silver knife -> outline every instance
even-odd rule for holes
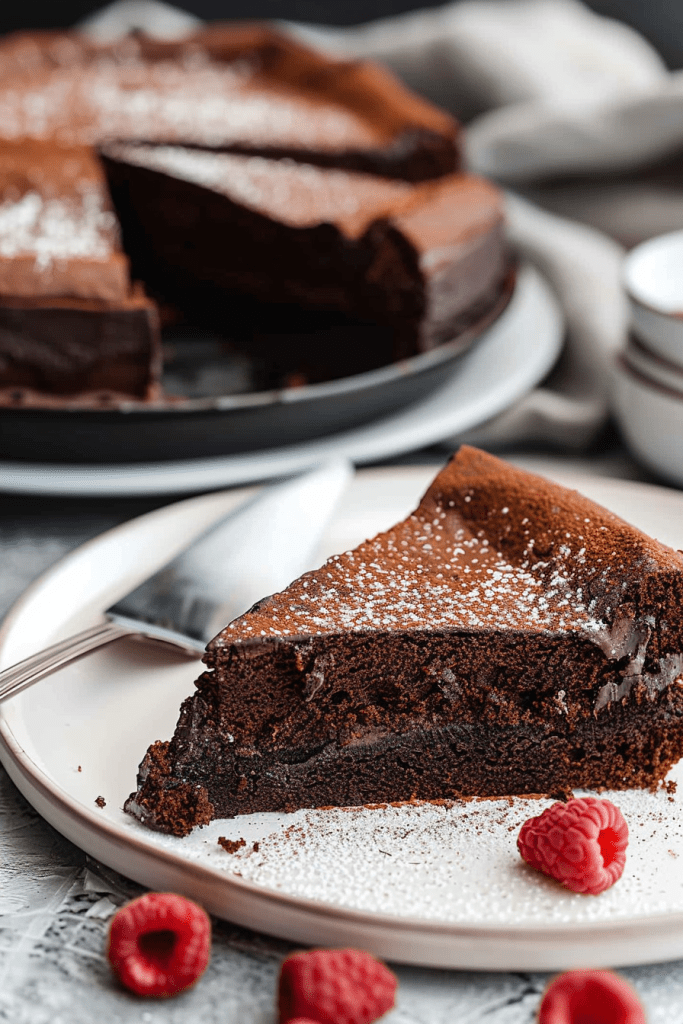
[[[104,612],[103,621],[0,672],[0,701],[10,698],[37,681],[116,639],[133,635],[171,643],[192,657],[201,657],[208,642],[231,620],[248,610],[258,599],[283,588],[308,567],[335,507],[353,472],[349,462],[338,460],[280,484],[264,488],[252,499],[215,523],[172,560]]]

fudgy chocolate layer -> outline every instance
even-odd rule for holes
[[[587,499],[472,449],[463,448],[435,480],[415,513],[399,525],[307,574],[230,624],[207,648],[207,671],[183,706],[174,737],[164,749],[163,770],[152,750],[126,808],[154,828],[187,832],[192,822],[174,823],[168,813],[168,794],[180,788],[212,805],[214,816],[335,804],[567,791],[573,788],[655,786],[683,751],[683,558]]]
[[[600,688],[620,680],[620,669],[589,645],[581,652],[559,637],[530,645],[521,635],[501,645],[488,637],[463,635],[439,640],[417,634],[399,643],[385,636],[363,642],[363,657],[349,657],[340,642],[325,645],[325,655],[334,668],[323,684],[326,694],[305,693],[306,683],[294,665],[294,651],[248,671],[227,669],[221,686],[209,675],[200,680],[197,694],[185,703],[168,753],[174,776],[194,791],[203,790],[217,817],[260,811],[399,800],[566,791],[575,788],[626,788],[651,785],[663,777],[683,747],[683,689],[675,686],[652,698],[640,684],[625,702],[596,718],[582,719],[576,705],[594,703]],[[254,702],[271,705],[269,717],[247,743],[241,726]],[[143,784],[141,797],[148,799],[146,823],[154,825],[154,797]],[[244,703],[226,698],[228,686],[244,696]],[[292,697],[288,717],[283,706],[283,690]],[[460,679],[453,679],[452,664],[462,664]],[[293,712],[303,704],[300,731]],[[564,679],[567,690],[558,690],[558,679]]]
[[[155,396],[161,358],[158,323],[155,305],[141,296],[131,298],[115,304],[83,300],[46,300],[39,302],[0,300],[0,404],[13,406],[50,404],[53,396],[66,401],[72,396],[92,395],[120,401],[129,398],[147,399]]]

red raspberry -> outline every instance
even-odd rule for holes
[[[171,996],[189,987],[196,982],[208,965],[211,942],[211,925],[207,914],[196,904],[176,894],[150,892],[129,903],[118,911],[112,920],[107,954],[112,968],[124,986],[141,996]]]
[[[522,858],[533,867],[554,878],[573,891],[597,895],[611,886],[622,876],[625,863],[625,853],[628,842],[628,827],[620,810],[609,801],[586,797],[552,805],[539,816],[530,819],[522,826],[517,843]]]
[[[319,1024],[371,1024],[394,1006],[397,983],[396,977],[385,965],[364,951],[349,949],[332,950],[319,949],[291,954],[282,964],[279,982],[278,1003],[280,1024],[291,1023],[296,1018],[310,1018]]]
[[[538,1024],[645,1024],[645,1013],[635,993],[625,980],[609,971],[573,971],[561,975],[552,981],[545,993],[539,1009]]]

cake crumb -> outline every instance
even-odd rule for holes
[[[99,808],[103,808],[107,805],[105,799],[102,795],[98,795],[94,802]]]
[[[235,854],[241,848],[246,846],[246,842],[244,838],[240,838],[237,840],[231,840],[222,836],[218,838],[217,842],[228,854]]]
[[[548,797],[553,800],[566,803],[574,799],[574,793],[571,789],[567,788],[565,789],[561,789],[555,792],[548,794]]]
[[[83,766],[79,765],[77,766],[77,770],[79,773],[82,772],[82,767]]]
[[[676,858],[679,856],[678,855],[674,850],[670,849],[669,848],[667,852],[674,858]]]
[[[256,853],[259,852],[260,848],[260,843],[258,842],[254,842],[252,848],[252,852]]]

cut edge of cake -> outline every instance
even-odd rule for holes
[[[106,406],[125,401],[146,402],[158,396],[161,367],[161,347],[156,306],[145,294],[141,285],[131,281],[128,259],[121,247],[118,227],[100,162],[89,147],[67,147],[30,139],[0,142],[0,406]]]
[[[257,302],[305,310],[333,312],[393,332],[393,359],[409,357],[455,339],[498,307],[506,290],[512,261],[504,232],[504,196],[494,185],[473,175],[449,175],[417,186],[365,174],[259,157],[199,151],[182,147],[117,145],[102,147],[105,169],[127,247],[138,254],[135,274],[152,283],[157,294],[191,305],[193,295],[202,295],[203,315],[209,319],[239,295]],[[203,247],[196,246],[197,224],[207,225]],[[223,238],[231,237],[233,247],[226,251]]]

